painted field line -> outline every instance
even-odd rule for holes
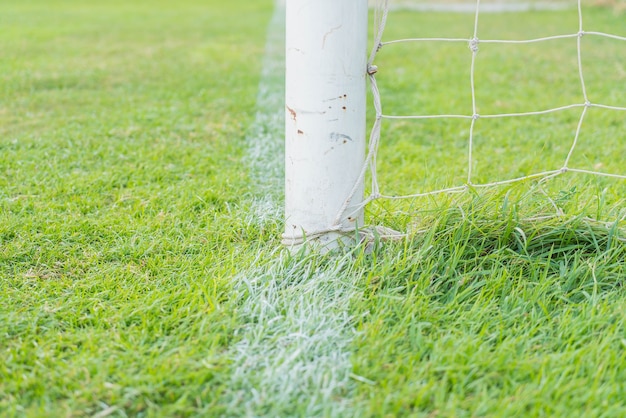
[[[352,374],[350,347],[355,334],[352,318],[349,313],[350,303],[356,292],[352,282],[354,275],[346,274],[351,258],[334,258],[330,265],[319,268],[319,258],[313,255],[293,261],[279,247],[272,256],[266,253],[234,278],[232,297],[237,305],[237,317],[243,325],[237,332],[237,341],[230,349],[231,375],[223,399],[233,416],[352,416],[354,411],[349,401],[357,377]],[[249,135],[249,161],[256,184],[251,221],[261,224],[267,221],[275,222],[282,217],[284,102],[284,1],[278,0],[268,31],[266,53],[258,94],[256,118]]]
[[[284,64],[285,60],[284,41],[285,24],[284,19],[284,0],[277,0],[274,13],[268,29],[263,63],[257,96],[255,120],[249,129],[247,137],[248,148],[247,163],[251,169],[254,186],[254,193],[251,214],[255,220],[260,222],[273,221],[282,217],[283,212],[282,199],[282,192],[284,185],[284,98],[285,94],[284,77]]]
[[[237,316],[247,324],[238,331],[239,341],[232,349],[230,410],[236,415],[251,416],[329,416],[348,417],[356,415],[351,401],[356,377],[352,372],[350,348],[355,334],[354,319],[349,312],[350,305],[357,292],[353,282],[355,275],[348,272],[351,259],[347,257],[334,260],[334,265],[320,268],[314,258],[303,258],[296,263],[279,256],[279,260],[263,263],[259,261],[256,268],[240,275],[235,284],[234,295],[240,303]]]

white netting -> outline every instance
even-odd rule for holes
[[[470,189],[485,188],[515,183],[530,179],[542,181],[570,172],[625,179],[626,175],[572,165],[572,158],[580,142],[582,128],[590,109],[595,108],[623,112],[626,119],[626,97],[620,97],[624,104],[619,106],[593,102],[590,98],[585,80],[584,56],[583,38],[592,37],[608,39],[618,42],[622,42],[626,50],[626,37],[614,34],[595,31],[586,31],[583,18],[585,8],[581,5],[581,0],[577,1],[578,17],[578,25],[569,33],[536,38],[518,39],[482,39],[480,27],[481,5],[479,0],[474,4],[473,25],[473,32],[469,38],[440,37],[426,38],[411,38],[384,40],[385,29],[389,13],[389,0],[382,0],[375,16],[376,25],[374,46],[369,59],[369,75],[373,97],[372,101],[376,112],[370,138],[368,155],[361,176],[361,180],[365,179],[369,170],[371,177],[370,195],[364,200],[363,206],[377,199],[407,199],[447,193],[458,193]],[[500,44],[517,45],[532,44],[569,39],[576,42],[576,57],[581,100],[560,106],[523,112],[479,114],[479,100],[477,96],[476,79],[480,47],[486,44]],[[387,114],[383,112],[382,100],[376,77],[378,69],[374,63],[380,50],[396,44],[425,43],[463,43],[468,46],[471,59],[469,66],[469,94],[471,94],[471,106],[466,114],[429,114],[409,115]],[[466,120],[468,125],[465,178],[463,183],[433,190],[421,190],[401,195],[385,193],[380,187],[377,162],[383,120],[434,120]],[[576,110],[580,111],[567,155],[561,165],[550,169],[496,181],[482,182],[475,182],[473,170],[476,155],[475,144],[475,127],[478,120],[514,118],[543,115]],[[352,215],[344,207],[336,220]]]

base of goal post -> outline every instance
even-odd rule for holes
[[[293,254],[302,252],[309,253],[319,253],[324,254],[335,251],[339,251],[345,249],[354,248],[361,240],[361,234],[355,230],[350,232],[329,232],[313,234],[290,234],[286,233],[282,235],[282,244]]]
[[[306,235],[307,234],[295,235],[283,234],[282,239],[282,244],[293,254],[302,252],[309,253],[313,252],[317,253],[326,254],[334,251],[349,250],[353,249],[358,246],[364,246],[366,252],[370,252],[376,247],[378,243],[390,241],[397,241],[407,237],[408,235],[384,226],[375,226],[352,231],[338,232],[329,232]]]

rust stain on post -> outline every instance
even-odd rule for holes
[[[297,117],[296,111],[288,106],[286,106],[286,107],[290,114],[293,120],[296,121]]]

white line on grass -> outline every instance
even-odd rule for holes
[[[321,260],[314,255],[292,259],[279,249],[273,254],[264,254],[248,269],[239,273],[234,279],[232,296],[237,304],[237,316],[244,326],[237,331],[238,342],[231,347],[229,354],[232,362],[230,382],[225,394],[230,413],[235,416],[352,416],[354,412],[348,400],[357,377],[352,374],[350,345],[355,334],[353,319],[349,313],[350,301],[356,294],[353,282],[355,275],[349,273],[350,257]],[[278,0],[267,36],[266,55],[259,88],[256,118],[248,139],[250,144],[249,157],[258,192],[253,205],[254,222],[261,224],[281,218],[282,212],[277,201],[281,195],[283,176],[284,84],[284,0]]]
[[[283,144],[284,120],[284,34],[285,30],[284,13],[284,0],[276,0],[275,11],[268,28],[265,50],[257,96],[255,120],[248,130],[247,138],[248,148],[247,163],[251,170],[251,175],[254,187],[249,221],[255,222],[261,227],[269,222],[274,222],[282,217],[283,211],[282,206],[278,201],[282,195],[284,179],[284,149]]]
[[[353,282],[356,276],[348,272],[351,261],[348,257],[333,259],[331,265],[318,266],[315,256],[304,257],[297,262],[289,261],[284,256],[270,262],[258,262],[256,268],[238,277],[235,286],[235,296],[240,302],[238,317],[247,323],[241,330],[241,340],[234,346],[231,382],[234,393],[231,402],[232,411],[250,416],[353,416],[350,400],[355,377],[352,373],[350,345],[355,334],[352,317],[349,312],[350,303],[356,292]]]
[[[248,163],[252,170],[253,181],[255,182],[255,202],[260,203],[261,209],[266,209],[270,211],[270,215],[277,215],[276,208],[280,206],[277,201],[283,188],[284,154],[283,146],[284,128],[284,95],[285,91],[284,82],[284,64],[285,58],[284,43],[285,21],[283,0],[277,0],[274,13],[268,29],[265,51],[257,97],[257,109],[254,123],[250,128],[247,138],[248,144]]]

